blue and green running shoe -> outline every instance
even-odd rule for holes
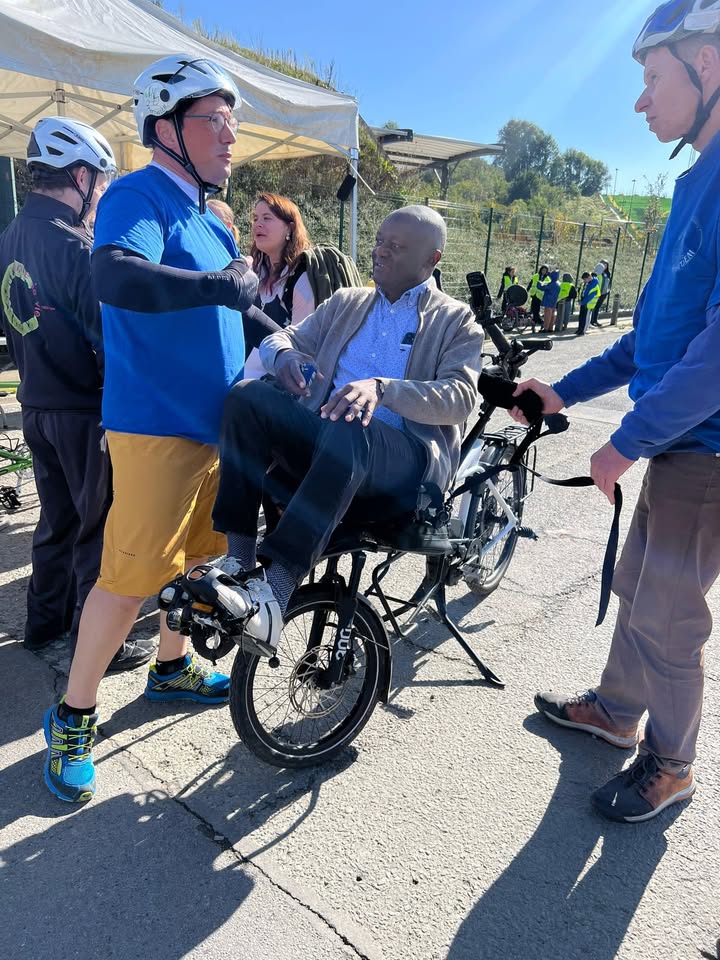
[[[58,716],[58,703],[47,710],[44,719],[44,731],[48,749],[44,773],[46,785],[55,796],[67,802],[84,802],[92,799],[96,788],[95,771],[91,753],[95,740],[98,715],[71,714],[66,721]]]
[[[190,700],[207,704],[220,704],[228,701],[230,677],[200,665],[194,656],[186,655],[184,666],[174,673],[164,676],[156,672],[156,663],[150,665],[145,695],[149,700],[158,701]]]

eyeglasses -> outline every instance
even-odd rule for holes
[[[212,130],[215,135],[220,135],[227,124],[233,135],[237,132],[239,124],[238,119],[232,114],[226,114],[219,111],[208,115],[186,114],[184,119],[204,119],[208,121]]]

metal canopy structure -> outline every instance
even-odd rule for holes
[[[413,170],[434,169],[439,180],[444,197],[447,190],[451,171],[461,160],[480,157],[501,155],[505,150],[502,144],[484,144],[467,141],[420,134],[408,128],[372,127],[371,132],[386,156],[399,171],[404,172]]]

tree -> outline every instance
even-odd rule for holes
[[[584,196],[589,196],[601,192],[609,176],[609,171],[606,165],[599,161],[593,159],[583,152],[575,149],[567,149],[558,159],[551,172],[550,181],[555,185],[560,186],[569,193],[575,189]]]
[[[660,200],[665,197],[666,191],[667,174],[661,174],[652,182],[646,175],[644,178],[646,186],[646,195],[649,197],[644,213],[645,228],[647,233],[654,233],[666,215]]]
[[[525,120],[511,120],[500,129],[499,140],[505,147],[504,154],[495,158],[495,164],[503,170],[508,181],[513,181],[521,174],[533,173],[548,179],[559,154],[556,140],[535,124]]]

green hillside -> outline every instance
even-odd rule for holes
[[[647,208],[652,202],[657,202],[658,210],[662,222],[667,218],[671,207],[671,199],[662,197],[657,198],[649,196],[617,194],[606,198],[610,204],[615,206],[618,212],[627,219],[637,223],[643,223],[646,219]]]

